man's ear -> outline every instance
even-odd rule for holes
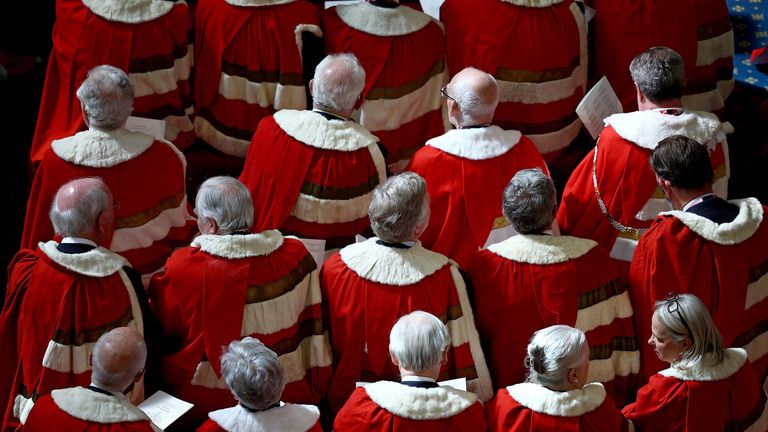
[[[310,79],[309,83],[308,84],[308,89],[311,96],[313,95],[313,79]]]
[[[447,364],[448,360],[448,352],[450,348],[450,346],[447,346],[443,352],[441,362],[440,364],[441,366]]]
[[[399,367],[399,362],[396,356],[390,351],[389,355],[392,362],[396,367]]]

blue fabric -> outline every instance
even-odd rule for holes
[[[727,0],[734,32],[735,39],[734,76],[737,81],[764,90],[768,90],[768,74],[765,66],[761,66],[762,71],[757,69],[750,61],[751,51],[765,46],[768,42],[768,0]]]

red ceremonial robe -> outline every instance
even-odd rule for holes
[[[305,238],[326,239],[326,249],[338,248],[354,242],[354,236],[364,231],[369,225],[367,213],[373,189],[386,179],[384,159],[377,145],[377,139],[363,127],[351,121],[325,119],[319,112],[283,110],[261,121],[251,143],[240,180],[250,190],[255,207],[253,231],[257,232],[269,229],[277,229]]]
[[[640,341],[648,341],[654,302],[666,298],[670,291],[688,292],[697,296],[708,308],[727,346],[744,347],[760,379],[764,383],[768,372],[768,278],[768,224],[762,221],[767,209],[754,198],[730,201],[740,207],[738,216],[731,223],[717,224],[697,214],[677,211],[662,213],[640,240],[630,270],[630,290],[636,313],[636,328]],[[663,368],[664,364],[659,360],[650,346],[642,343],[642,368],[646,379]]]
[[[361,125],[376,135],[387,150],[387,164],[392,172],[401,172],[417,149],[421,148],[428,139],[441,135],[450,127],[447,118],[447,109],[441,97],[440,90],[448,81],[448,72],[445,65],[444,35],[440,24],[428,15],[405,6],[390,8],[363,2],[358,4],[342,5],[326,10],[322,15],[325,47],[327,53],[351,52],[356,55],[366,73],[366,83],[362,97],[364,101],[358,113]]]
[[[177,396],[195,404],[193,415],[202,419],[211,411],[232,406],[232,395],[221,375],[220,357],[222,348],[231,342],[249,336],[257,338],[278,355],[285,370],[286,387],[282,399],[291,402],[319,403],[330,381],[331,371],[330,349],[322,319],[320,286],[318,282],[315,262],[302,243],[296,239],[283,237],[278,231],[266,231],[258,234],[240,235],[205,235],[197,237],[190,246],[176,251],[166,263],[165,271],[154,276],[148,290],[153,309],[158,317],[166,339],[180,341],[178,349],[162,357],[162,374]]]
[[[606,391],[600,383],[587,384],[581,389],[562,392],[553,391],[537,384],[529,383],[521,383],[499,390],[494,400],[485,406],[490,432],[568,431],[566,432],[625,432],[631,429],[629,423],[606,395]]]
[[[353,391],[357,381],[399,380],[399,369],[392,364],[389,354],[389,331],[399,317],[416,310],[421,310],[439,317],[446,325],[451,336],[448,360],[441,369],[439,380],[465,377],[468,381],[467,388],[485,401],[492,397],[491,381],[480,344],[465,284],[456,266],[447,257],[428,250],[417,244],[407,249],[389,247],[378,244],[376,237],[363,242],[348,246],[325,261],[320,276],[324,302],[324,313],[330,329],[335,373],[327,396],[332,410],[337,413]]]
[[[36,164],[42,160],[52,141],[72,135],[86,128],[76,92],[89,70],[98,65],[107,64],[120,68],[127,73],[134,84],[135,101],[133,115],[166,121],[165,137],[181,149],[188,147],[194,140],[193,126],[190,117],[193,110],[189,80],[193,59],[190,37],[191,27],[189,12],[185,1],[141,0],[57,0],[56,5],[56,20],[53,31],[53,47],[49,59],[35,134],[30,153],[30,160]]]
[[[303,32],[308,31],[320,37],[319,17],[316,8],[303,0],[209,0],[198,3],[196,10],[194,95],[197,111],[194,122],[196,134],[204,141],[224,153],[245,158],[251,139],[261,119],[281,109],[305,109],[307,105],[301,53]]]
[[[545,235],[518,235],[476,253],[468,272],[472,282],[477,325],[495,388],[502,388],[525,381],[527,371],[523,364],[527,345],[534,331],[556,324],[568,325],[585,331],[590,348],[590,367],[589,382],[602,382],[615,403],[621,408],[629,396],[633,396],[640,367],[640,353],[633,326],[630,299],[624,284],[617,283],[620,273],[606,252],[593,241],[566,236],[556,237]]]
[[[88,386],[91,378],[90,354],[98,338],[106,332],[116,327],[131,326],[143,333],[144,324],[139,302],[130,279],[122,268],[128,264],[124,258],[106,249],[99,247],[83,253],[69,254],[57,251],[57,242],[40,243],[36,250],[22,250],[16,256],[9,269],[8,293],[0,320],[0,343],[5,353],[0,363],[0,402],[4,411],[3,431],[14,430],[20,420],[24,421],[38,398],[56,389],[79,385]]]
[[[592,83],[606,76],[628,112],[637,109],[636,91],[628,69],[633,57],[653,46],[667,46],[680,53],[684,60],[686,72],[686,86],[682,104],[687,108],[704,111],[722,110],[725,100],[733,88],[732,58],[734,51],[734,37],[729,19],[729,13],[726,2],[722,0],[681,0],[658,2],[651,2],[643,0],[589,0],[585,2],[595,8],[596,14],[590,23],[591,57]]]
[[[505,129],[519,130],[530,138],[548,161],[575,139],[582,126],[574,110],[584,95],[587,77],[587,37],[584,17],[574,0],[474,0],[470,2],[459,0],[445,0],[440,9],[440,18],[446,28],[447,55],[450,72],[453,76],[465,67],[475,67],[494,75],[499,87],[499,102],[493,122]]]
[[[425,388],[408,387],[397,382],[380,381],[356,389],[336,417],[333,430],[356,432],[412,431],[427,432],[458,431],[483,431],[487,429],[483,406],[475,394],[447,387]]]
[[[231,432],[242,431],[265,432],[271,431],[288,432],[323,432],[319,422],[319,411],[317,407],[309,405],[286,404],[258,412],[249,412],[241,406],[237,406],[216,411],[209,413],[210,419],[197,429],[197,432]]]
[[[726,350],[725,361],[715,366],[694,365],[691,369],[673,365],[650,378],[650,382],[638,391],[636,402],[628,405],[623,410],[623,414],[634,423],[639,431],[679,432],[708,431],[768,431],[768,411],[766,407],[766,394],[762,389],[750,365],[745,351],[739,348]]]
[[[38,243],[54,236],[48,213],[54,197],[60,186],[71,180],[85,176],[99,177],[106,183],[119,207],[115,210],[116,226],[110,249],[124,256],[137,271],[148,274],[162,267],[173,248],[186,244],[197,228],[188,211],[185,187],[186,158],[168,141],[159,141],[148,135],[120,128],[112,131],[88,130],[67,138],[54,141],[35,174],[29,198],[21,244],[23,248],[32,248]]]
[[[40,398],[21,429],[24,432],[46,432],[52,430],[71,432],[157,432],[161,431],[144,412],[134,406],[126,399],[119,396],[106,395],[83,387],[75,387],[51,391],[51,394]]]
[[[656,185],[655,175],[648,162],[650,153],[662,139],[674,135],[682,134],[706,146],[709,151],[716,180],[713,186],[716,194],[721,197],[726,197],[730,173],[727,142],[725,135],[733,129],[728,123],[721,124],[713,114],[671,109],[666,111],[656,109],[613,115],[605,119],[606,128],[602,131],[594,150],[587,154],[571,175],[564,189],[556,220],[562,233],[577,237],[595,240],[621,265],[623,272],[627,272],[639,236],[659,213],[669,209],[669,205]],[[605,212],[601,208],[600,201],[604,202]],[[596,196],[596,188],[599,192],[600,199]]]
[[[424,247],[446,255],[457,262],[461,268],[467,268],[472,254],[489,243],[489,235],[500,236],[502,240],[510,235],[511,228],[501,212],[501,200],[503,191],[515,173],[524,168],[541,168],[546,175],[550,172],[532,141],[517,131],[505,131],[496,126],[452,130],[439,137],[429,140],[424,148],[417,152],[406,169],[417,173],[426,180],[430,201],[431,214],[429,224],[420,239]]]

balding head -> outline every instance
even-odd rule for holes
[[[97,387],[117,393],[121,393],[135,381],[144,368],[147,355],[146,345],[142,336],[137,330],[131,327],[118,327],[102,335],[96,343],[92,355],[92,381]]]
[[[310,84],[315,108],[326,111],[346,117],[351,115],[365,85],[365,72],[355,56],[349,52],[342,54],[331,54],[324,58],[316,67],[314,77]]]
[[[134,87],[127,74],[122,70],[110,65],[99,65],[90,70],[86,78],[77,91],[77,96],[80,101],[84,119],[89,127],[105,130],[113,130],[123,126],[133,110],[134,94]]]
[[[107,245],[111,241],[114,219],[114,215],[111,210],[112,204],[112,196],[108,187],[101,179],[93,177],[87,177],[69,181],[59,188],[54,198],[49,214],[55,233],[65,237],[78,237],[92,239],[98,243]]]
[[[446,93],[449,97],[449,118],[452,124],[458,128],[474,125],[491,123],[498,103],[498,88],[495,79],[489,74],[474,68],[466,68],[455,75],[446,88]]]
[[[446,327],[439,318],[426,312],[420,311],[415,311],[401,317],[395,324],[391,330],[390,335],[389,351],[392,358],[402,371],[414,372],[422,374],[430,370],[437,374],[445,358],[444,354],[450,342],[450,337]]]

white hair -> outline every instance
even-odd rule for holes
[[[281,396],[285,386],[284,369],[277,355],[256,338],[247,337],[239,341],[232,341],[221,357],[221,369],[223,378],[236,398],[246,407],[256,410],[263,410],[279,402]]]
[[[569,369],[573,369],[584,363],[583,354],[587,341],[583,331],[566,325],[554,325],[535,332],[528,345],[525,365],[528,370],[527,381],[538,384],[551,389],[560,389],[567,383],[567,373]]]
[[[477,124],[485,122],[488,119],[493,117],[498,103],[498,97],[491,103],[484,101],[482,97],[477,92],[477,83],[470,79],[454,79],[450,85],[450,96],[459,105],[461,118],[463,124]],[[479,72],[488,85],[496,86],[496,80],[492,75],[474,68],[470,67],[463,70],[473,70]]]
[[[49,216],[55,233],[65,237],[79,237],[83,234],[95,231],[97,222],[100,215],[111,207],[112,199],[111,192],[102,179],[94,177],[86,177],[69,181],[58,189],[49,212]],[[72,195],[75,188],[87,187],[86,191],[79,196],[76,204],[66,208],[62,208],[60,201],[64,195]]]
[[[328,55],[316,66],[312,84],[312,91],[313,103],[317,108],[339,113],[352,111],[365,85],[365,72],[354,54],[348,53]]]
[[[249,190],[237,179],[227,176],[217,176],[208,179],[199,187],[195,202],[195,208],[198,218],[210,218],[216,221],[218,228],[217,234],[229,234],[236,231],[249,229],[253,222],[254,208]]]
[[[446,327],[440,319],[433,315],[422,311],[415,311],[401,317],[395,324],[390,333],[389,351],[396,358],[403,369],[414,372],[424,371],[440,364],[445,350],[448,346],[450,338]]]
[[[368,213],[372,230],[376,236],[384,242],[393,243],[412,240],[412,236],[415,228],[424,221],[428,214],[428,204],[425,204],[427,195],[427,188],[426,181],[416,173],[410,172],[405,172],[398,175],[391,177],[374,189]]]
[[[78,89],[76,94],[82,104],[90,126],[98,129],[113,130],[123,126],[133,110],[134,94],[134,87],[127,74],[118,68],[108,65],[95,66],[89,71],[85,80]]]

